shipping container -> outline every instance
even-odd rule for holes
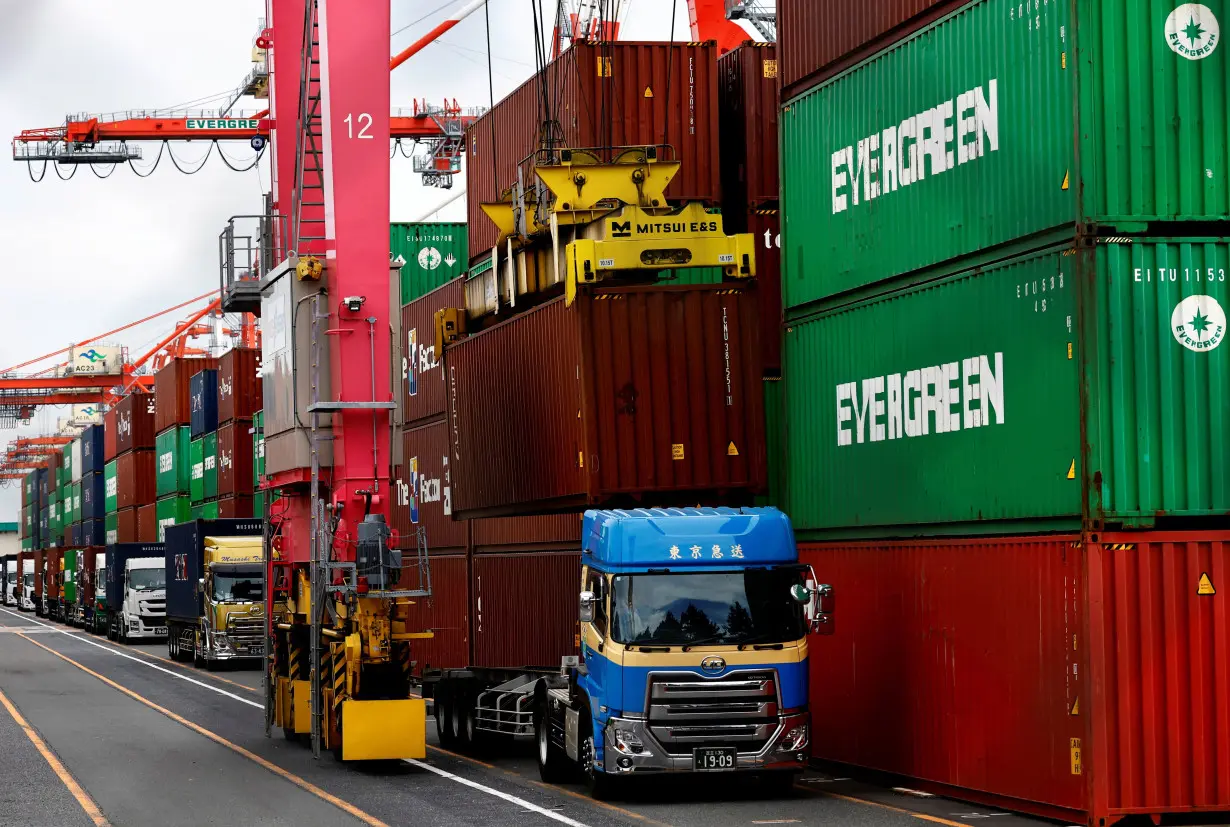
[[[114,459],[117,454],[118,432],[118,404],[104,412],[103,423],[103,465]]]
[[[79,544],[83,546],[99,546],[106,543],[104,520],[100,514],[100,518],[86,519],[82,521],[79,533]]]
[[[1017,0],[982,0],[964,5],[949,16],[784,106],[782,120],[785,305],[794,309],[856,291],[882,290],[891,278],[927,279],[924,268],[992,250],[1002,257],[1037,245],[1039,234],[1061,229],[1070,237],[1098,227],[1103,234],[1176,233],[1163,222],[1224,220],[1230,212],[1230,178],[1215,171],[1226,168],[1230,136],[1228,64],[1211,18],[1188,35],[1174,30],[1178,17],[1197,6],[1093,0],[1045,4],[1021,16]]]
[[[434,636],[429,639],[414,641],[411,651],[415,674],[421,675],[425,669],[460,668],[471,664],[469,645],[470,606],[468,558],[464,555],[436,556],[433,548],[431,563],[432,594],[429,598],[417,600],[409,607],[406,628],[415,632],[431,631]]]
[[[261,478],[264,474],[265,466],[265,456],[264,415],[263,411],[258,411],[254,414],[252,441],[253,449],[253,490],[259,490],[261,485]]]
[[[123,603],[124,573],[128,561],[133,559],[152,558],[165,559],[166,550],[163,543],[148,543],[142,544],[122,540],[117,544],[108,544],[103,550],[106,556],[106,577],[105,592],[107,605],[112,612]]]
[[[155,375],[155,396],[157,401],[154,427],[154,432],[161,432],[175,425],[191,425],[191,410],[190,385],[191,377],[201,370],[216,370],[218,361],[214,358],[182,358],[172,360],[162,367]]]
[[[452,518],[452,482],[449,470],[449,433],[447,423],[441,418],[434,423],[404,430],[403,439],[404,466],[398,482],[399,496],[397,502],[407,512],[402,520],[403,548],[413,548],[415,529],[424,529],[427,544],[432,554],[465,552],[469,542],[469,522]]]
[[[517,516],[473,520],[472,541],[475,554],[533,550],[550,550],[561,551],[577,548],[581,541],[582,513],[569,513],[531,516]]]
[[[218,483],[219,479],[218,466],[218,441],[216,432],[209,432],[202,437],[203,467],[203,493],[206,500],[216,499],[219,493]]]
[[[570,308],[561,297],[448,347],[444,356],[450,380],[449,407],[454,513],[467,518],[531,512],[572,510],[592,504],[711,502],[746,504],[764,487],[763,405],[755,297],[751,290],[704,286],[608,288],[583,293]]]
[[[218,370],[204,369],[193,375],[189,381],[190,405],[190,418],[191,436],[195,438],[216,431],[218,423]]]
[[[835,592],[839,607],[833,634],[810,640],[812,710],[812,757],[909,778],[909,786],[1074,823],[1105,825],[1131,814],[1156,816],[1230,810],[1230,740],[1217,735],[1230,719],[1230,694],[1226,685],[1226,592],[1222,581],[1230,570],[1230,532],[1068,535],[801,545],[800,555]]]
[[[111,514],[118,510],[118,499],[117,460],[111,460],[104,465],[104,508],[105,514]]]
[[[117,508],[122,509],[153,503],[156,499],[156,465],[155,452],[151,450],[134,450],[119,455],[116,460]]]
[[[80,567],[81,577],[78,585],[80,593],[79,605],[92,612],[95,606],[97,583],[96,572],[98,555],[104,553],[100,543],[79,550],[79,555],[82,559]],[[105,582],[102,588],[105,595]]]
[[[218,502],[215,500],[201,503],[193,504],[191,508],[191,520],[212,520],[219,519],[219,511]]]
[[[106,515],[104,519],[104,533],[105,545],[110,545],[119,542],[118,537],[118,512],[113,512]]]
[[[189,454],[189,460],[191,469],[190,476],[190,492],[191,502],[195,504],[204,501],[205,497],[204,478],[204,438],[191,439]]]
[[[45,573],[43,584],[47,602],[44,606],[44,612],[47,613],[51,607],[58,603],[60,595],[62,580],[62,570],[61,566],[64,552],[62,548],[51,548],[44,553]]]
[[[157,430],[156,425],[156,395],[145,393],[133,393],[121,400],[116,407],[115,426],[115,454],[108,456],[108,461],[118,455],[135,449],[144,450],[155,448]]]
[[[156,475],[156,492],[158,497],[189,493],[189,485],[191,478],[191,468],[189,460],[189,450],[191,442],[191,435],[189,426],[174,426],[158,434],[156,441],[157,468]]]
[[[235,420],[219,427],[216,435],[217,455],[217,496],[222,497],[251,494],[253,473],[252,464],[253,453],[252,440],[252,424],[250,420]]]
[[[254,515],[253,494],[242,494],[220,497],[216,502],[218,519],[252,519]]]
[[[403,306],[455,279],[464,275],[469,257],[467,223],[392,223],[390,227],[390,249],[392,261],[400,258],[404,263],[400,272],[400,299],[398,306]]]
[[[763,375],[767,377],[780,377],[782,369],[782,269],[780,215],[776,209],[755,209],[749,212],[742,230],[752,234],[756,242],[757,291],[760,314],[760,339],[763,358]]]
[[[156,504],[156,516],[158,536],[157,542],[164,542],[164,530],[167,525],[174,525],[191,521],[191,501],[187,496],[178,495],[159,499]]]
[[[577,654],[579,647],[577,612],[577,596],[580,590],[580,550],[575,552],[477,555],[472,558],[472,579],[471,638],[473,650],[472,667],[509,668],[532,667],[558,668],[562,657]]]
[[[88,425],[84,430],[81,439],[82,451],[81,472],[83,476],[89,474],[101,472],[104,466],[105,441],[104,437],[105,429],[103,424]]]
[[[263,532],[263,524],[250,520],[227,519],[214,522],[192,522],[176,527],[165,542],[166,550],[166,612],[168,620],[183,625],[197,626],[204,614],[202,595],[198,583],[205,575],[204,553],[207,539],[213,537],[260,537]]]
[[[1098,525],[1164,527],[1175,520],[1230,515],[1230,431],[1221,421],[1230,404],[1230,349],[1223,349],[1230,245],[1224,241],[1136,239],[1075,249],[1060,247],[954,275],[790,324],[786,333],[787,501],[795,529],[804,540],[842,536],[913,536],[936,533],[1078,529],[1083,517]]]
[[[159,542],[159,533],[156,504],[152,502],[137,508],[137,542]]]
[[[65,453],[66,477],[64,481],[73,483],[79,482],[81,477],[82,447],[80,439],[76,438],[66,448]]]
[[[40,603],[43,591],[43,583],[45,568],[45,559],[47,551],[40,548],[33,549],[34,573],[33,599],[37,607]]]
[[[826,0],[822,4],[812,0],[777,0],[780,82],[786,98],[794,97],[821,81],[926,25],[969,0]]]
[[[568,49],[545,70],[553,120],[560,122],[563,144],[573,148],[644,146],[665,143],[674,149],[663,158],[678,160],[682,166],[665,193],[669,202],[704,201],[717,204],[721,197],[720,163],[717,124],[717,44],[702,44],[621,42],[596,44],[580,43]],[[542,75],[536,75],[497,104],[467,130],[466,171],[470,262],[491,251],[498,237],[496,227],[481,209],[481,203],[499,201],[501,194],[518,180],[518,169],[539,148],[542,113]]]
[[[262,491],[256,491],[253,495],[253,511],[252,515],[254,519],[265,519],[267,515],[266,502],[266,492]]]
[[[444,308],[462,308],[466,307],[465,290],[465,279],[457,279],[407,304],[402,310],[403,362],[401,389],[404,422],[411,425],[426,422],[443,415],[446,409],[445,386],[441,355],[435,351],[435,312]]]
[[[770,201],[774,207],[779,198],[779,97],[777,46],[772,43],[747,43],[718,58],[719,116],[722,190],[726,232],[746,232],[745,228],[731,229],[731,218],[746,215],[750,208],[766,206]]]
[[[117,543],[138,543],[139,531],[136,507],[119,509],[116,516]]]
[[[217,374],[217,419],[219,424],[236,419],[250,419],[255,411],[262,407],[262,382],[260,378],[260,350],[251,348],[233,348],[220,357]]]

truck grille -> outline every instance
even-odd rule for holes
[[[265,629],[263,616],[250,617],[246,616],[242,617],[230,616],[227,622],[227,636],[236,651],[259,654],[263,651]]]
[[[165,609],[165,598],[155,598],[153,599],[143,599],[139,600],[139,612],[142,618],[164,618],[166,614]]]
[[[694,748],[702,746],[732,746],[742,753],[758,753],[766,746],[778,726],[778,696],[775,672],[770,672],[738,673],[721,678],[681,675],[650,675],[648,722],[651,732],[669,755],[690,755]]]

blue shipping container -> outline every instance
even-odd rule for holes
[[[101,546],[105,544],[105,521],[101,518],[96,519],[86,519],[80,525],[80,534],[79,543],[81,547],[94,546]]]
[[[83,476],[92,473],[101,473],[104,469],[105,464],[104,455],[104,424],[88,425],[84,430],[81,437],[82,447],[81,451],[82,463],[81,472]]]
[[[81,515],[83,520],[101,519],[105,518],[105,487],[104,476],[101,471],[83,475],[82,480],[81,506],[82,510]]]
[[[214,370],[202,370],[190,378],[190,425],[192,438],[197,438],[209,433],[216,431],[218,422],[218,372]]]
[[[146,544],[138,543],[125,543],[105,546],[106,562],[106,598],[108,607],[118,607],[121,603],[124,579],[123,574],[127,560],[141,558],[155,558],[165,559],[165,545],[161,543]]]

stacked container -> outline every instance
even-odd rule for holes
[[[254,490],[253,443],[254,417],[262,405],[262,384],[259,377],[260,365],[260,352],[252,349],[233,349],[221,358],[219,368],[218,426],[214,445],[216,460],[212,484],[207,472],[206,493],[212,490],[218,502],[217,518],[246,519],[254,516],[253,494]]]
[[[1230,6],[1087,1],[1022,6],[1009,0],[782,3],[782,173],[784,336],[785,496],[804,559],[842,596],[836,634],[813,641],[813,699],[814,757],[905,777],[976,800],[1099,825],[1133,814],[1155,817],[1230,809],[1230,785],[1212,783],[1213,768],[1230,766],[1230,741],[1208,737],[1210,722],[1230,720],[1230,638],[1213,633],[1227,613],[1221,579],[1230,568],[1230,451],[1224,418],[1230,391],[1230,352],[1224,344],[1230,247],[1224,239],[1230,196],[1226,166],[1229,57],[1217,34]]]
[[[468,236],[466,223],[392,223],[390,227],[390,259],[403,261],[398,306],[403,306],[450,281],[465,274],[468,257]]]
[[[82,435],[81,488],[81,543],[83,547],[104,545],[105,539],[105,483],[104,478],[106,443],[105,423],[87,426]]]

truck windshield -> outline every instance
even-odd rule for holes
[[[232,567],[228,568],[215,569],[213,573],[214,590],[213,599],[220,602],[234,602],[243,601],[260,602],[264,600],[264,580],[260,567],[242,568]]]
[[[129,571],[129,587],[137,591],[165,589],[165,569],[134,569]]]
[[[778,569],[723,573],[621,575],[614,578],[611,611],[612,617],[611,636],[618,643],[638,645],[733,645],[741,643],[780,643],[798,640],[806,634],[802,606],[792,599],[789,588],[801,581],[797,569]]]

